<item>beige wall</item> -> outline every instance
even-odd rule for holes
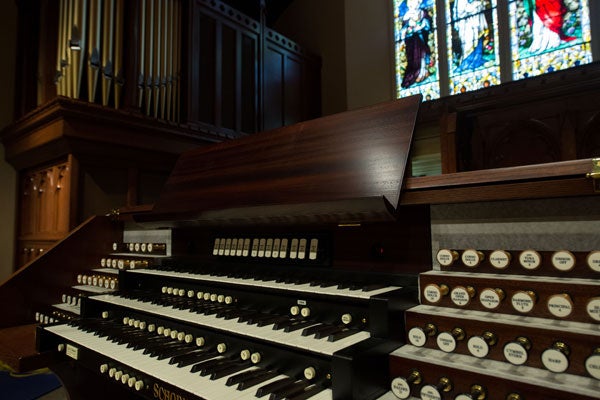
[[[0,52],[2,52],[0,66],[0,86],[2,95],[0,97],[0,130],[12,122],[14,97],[15,56],[16,46],[16,27],[17,13],[15,0],[4,1],[0,18]],[[4,281],[12,272],[14,253],[13,255],[14,244],[15,222],[16,176],[15,170],[4,161],[4,148],[0,143],[0,267],[0,282]]]
[[[391,0],[374,0],[367,2],[363,0],[295,0],[278,21],[275,29],[315,53],[320,55],[322,60],[322,114],[327,115],[393,99],[393,37],[391,9]]]

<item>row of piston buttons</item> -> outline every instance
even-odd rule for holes
[[[61,299],[64,304],[71,306],[75,306],[79,307],[81,304],[81,296],[77,295],[74,295],[62,294]]]
[[[35,321],[41,324],[49,324],[60,321],[69,320],[73,318],[73,316],[59,311],[53,311],[51,315],[47,315],[43,313],[39,312],[35,312]]]
[[[166,243],[148,243],[140,242],[122,243],[114,242],[112,245],[113,252],[128,252],[135,253],[158,254],[164,254],[166,250]]]
[[[227,304],[231,304],[237,301],[234,297],[228,295],[206,292],[200,291],[196,291],[189,289],[177,288],[173,287],[163,286],[161,289],[161,293],[175,296],[192,298],[196,297],[198,300],[202,300]]]
[[[438,348],[447,353],[455,352],[457,343],[466,339],[466,332],[461,328],[457,327],[451,330],[438,333],[437,327],[433,324],[427,324],[423,327],[412,327],[408,333],[408,339],[411,344],[418,347],[424,347],[428,338],[436,335],[436,343]],[[551,346],[543,351],[541,355],[541,362],[548,371],[559,373],[564,372],[568,369],[570,350],[568,345],[561,341],[555,341]],[[519,336],[504,345],[503,350],[504,359],[514,365],[524,365],[528,360],[528,353],[532,346],[530,340],[523,336]],[[478,335],[471,336],[467,342],[467,348],[472,357],[483,358],[489,354],[490,348],[498,343],[497,335],[489,331],[485,331]],[[595,348],[586,359],[585,367],[589,375],[600,380],[600,348]]]
[[[391,391],[398,399],[408,399],[411,395],[413,388],[423,383],[423,377],[420,371],[412,369],[407,377],[397,377],[392,380],[391,385]],[[439,400],[443,398],[445,393],[451,392],[454,388],[452,381],[447,377],[440,377],[436,384],[424,384],[420,390],[420,398],[423,400]],[[459,393],[453,398],[456,400],[485,400],[488,394],[487,389],[483,386],[479,384],[472,384],[469,389],[469,393]],[[524,400],[519,393],[508,393],[504,398],[506,400]]]
[[[467,307],[476,296],[477,292],[475,288],[471,286],[456,286],[450,290],[448,286],[444,284],[429,284],[424,287],[423,294],[425,300],[432,304],[436,304],[442,301],[443,297],[448,295],[453,304],[459,307]],[[567,293],[558,293],[549,296],[546,302],[546,309],[553,316],[559,318],[566,318],[572,315],[575,307],[571,296]],[[514,310],[520,313],[525,314],[532,312],[538,301],[538,296],[533,290],[517,290],[510,297],[511,306]],[[479,294],[478,299],[481,305],[488,310],[493,310],[498,309],[506,297],[506,292],[500,288],[484,288]],[[596,321],[600,321],[600,297],[593,297],[587,300],[586,311],[589,317]]]
[[[96,287],[114,290],[118,289],[118,278],[99,275],[90,275],[79,274],[77,277],[77,283],[81,285],[93,286]]]
[[[567,250],[560,250],[553,253],[550,259],[551,264],[556,270],[564,272],[572,270],[576,264],[576,258],[574,254]],[[534,250],[524,250],[519,253],[518,260],[520,266],[525,269],[530,270],[534,270],[538,268],[542,265],[542,257],[540,253]],[[505,269],[512,263],[512,256],[510,252],[503,250],[495,250],[490,253],[488,259],[490,265],[497,269]],[[460,259],[463,265],[473,268],[479,266],[485,259],[485,254],[481,251],[473,249],[466,249],[460,255]],[[457,251],[449,249],[442,249],[437,252],[436,259],[441,266],[448,267],[454,265],[459,258],[459,254]],[[587,267],[596,272],[600,272],[600,251],[590,251],[586,258]]]
[[[136,391],[140,391],[145,388],[145,382],[140,378],[134,376],[125,370],[118,369],[117,367],[110,367],[109,364],[101,364],[99,368],[101,374],[107,374],[111,378],[115,379],[116,381],[129,386],[130,388],[134,388]]]
[[[146,268],[149,264],[147,260],[132,260],[112,258],[102,258],[100,261],[100,266],[103,268],[108,268],[124,270],[125,269],[135,269]]]

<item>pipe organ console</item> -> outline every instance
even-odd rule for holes
[[[59,310],[69,317],[42,318],[37,334],[39,352],[59,352],[62,362],[52,368],[61,376],[72,398],[95,396],[80,386],[101,385],[114,391],[114,397],[157,399],[375,399],[389,390],[389,354],[404,341],[404,312],[418,303],[417,273],[426,270],[431,249],[428,207],[397,207],[420,96],[412,98],[316,120],[183,154],[151,212],[119,216],[106,226],[108,242],[97,243],[86,269],[71,272],[72,286],[64,288]]]

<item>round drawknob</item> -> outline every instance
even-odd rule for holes
[[[439,348],[443,351],[449,353],[455,350],[457,345],[457,341],[465,340],[465,333],[463,329],[458,327],[449,332],[442,332],[438,335],[436,340]]]
[[[437,335],[437,329],[434,324],[428,323],[423,328],[419,327],[414,327],[409,330],[408,335],[408,339],[411,344],[418,347],[422,347],[425,345],[428,338]]]
[[[509,393],[506,397],[506,399],[504,400],[523,400],[522,396],[520,394],[516,393]]]
[[[304,369],[304,376],[307,380],[311,380],[315,378],[316,376],[316,372],[315,368],[311,366]]]
[[[534,270],[540,267],[541,263],[541,255],[537,251],[533,250],[525,250],[520,253],[519,258],[519,262],[522,267],[529,270]]]
[[[485,257],[483,253],[477,250],[473,249],[464,250],[461,256],[461,260],[465,266],[473,268],[479,266]]]
[[[305,318],[309,317],[311,313],[311,312],[310,308],[306,307],[303,307],[300,311],[301,316]]]
[[[225,304],[228,304],[226,305],[232,304],[234,300],[232,296],[226,296],[224,300],[225,300]]]
[[[200,347],[204,346],[205,342],[205,339],[202,337],[197,337],[195,343],[196,341],[196,346]]]
[[[569,251],[564,250],[558,251],[553,253],[551,257],[551,262],[554,268],[559,271],[566,272],[571,270],[575,267],[576,261],[574,254]]]
[[[475,291],[474,287],[470,286],[458,286],[453,288],[450,294],[451,301],[457,306],[462,307],[468,305],[473,297],[475,296]]]
[[[227,345],[224,343],[219,343],[217,346],[217,352],[222,354],[223,353],[227,351]]]
[[[493,332],[486,331],[480,336],[473,336],[468,340],[467,345],[469,351],[474,357],[482,358],[487,356],[489,352],[489,348],[497,343],[497,337]]]
[[[528,313],[532,311],[537,301],[537,296],[535,292],[531,291],[516,291],[511,298],[511,302],[513,309],[519,312],[524,313]]]
[[[223,295],[218,295],[217,298],[217,302],[219,303],[223,303],[225,299],[225,296]]]
[[[531,343],[528,338],[522,337],[517,337],[515,340],[508,343],[504,346],[503,351],[505,359],[509,362],[514,365],[522,365],[526,363],[528,358],[528,352],[531,347]]]
[[[471,386],[469,394],[460,394],[454,398],[456,399],[454,400],[485,400],[487,396],[487,392],[485,388],[483,386],[475,384]]]
[[[431,303],[437,303],[441,301],[442,297],[448,294],[449,290],[448,286],[444,284],[439,285],[435,284],[428,284],[424,289],[423,293],[426,300]]]
[[[585,360],[585,368],[589,375],[596,379],[600,379],[600,348],[595,348],[591,355]]]
[[[441,399],[444,397],[441,393],[452,391],[452,383],[447,377],[443,377],[439,380],[437,385],[426,385],[422,387],[420,392],[420,396],[422,400],[430,400]]]
[[[569,316],[572,312],[574,308],[574,304],[570,296],[565,293],[561,293],[550,296],[547,301],[547,308],[550,313],[555,317],[561,318],[565,318]]]
[[[441,266],[451,266],[458,259],[459,255],[456,251],[448,249],[440,249],[436,255],[436,259]]]
[[[502,289],[498,288],[487,288],[482,290],[479,296],[479,300],[482,306],[488,309],[492,310],[498,308],[505,297],[505,293]]]
[[[292,316],[296,316],[299,315],[300,311],[300,307],[296,305],[290,307],[290,313]]]
[[[419,371],[413,370],[407,378],[401,377],[397,377],[392,380],[391,387],[392,393],[397,397],[401,399],[406,399],[410,397],[411,391],[411,385],[417,385],[421,383],[422,377]]]
[[[555,342],[551,347],[542,352],[541,357],[542,363],[546,369],[552,372],[558,373],[565,372],[569,365],[569,361],[568,357],[570,353],[569,347],[563,342]]]
[[[507,268],[510,264],[512,257],[510,253],[504,250],[495,250],[490,254],[489,258],[489,262],[494,268],[499,269],[503,269]]]

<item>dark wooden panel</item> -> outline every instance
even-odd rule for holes
[[[102,254],[110,252],[110,245],[115,241],[121,241],[122,232],[105,217],[95,217],[90,219],[73,231],[66,237],[33,261],[16,272],[0,286],[0,302],[11,306],[4,308],[3,317],[0,323],[0,328],[26,324],[34,322],[34,312],[49,304],[53,304],[62,292],[73,285],[78,272],[87,271],[90,265],[96,265]]]
[[[155,208],[156,214],[173,213],[185,214],[245,207],[307,204],[366,199],[378,199],[381,207],[386,200],[393,207],[397,206],[417,111],[420,103],[420,95],[305,122],[263,133],[242,139],[188,152],[181,156]]]

